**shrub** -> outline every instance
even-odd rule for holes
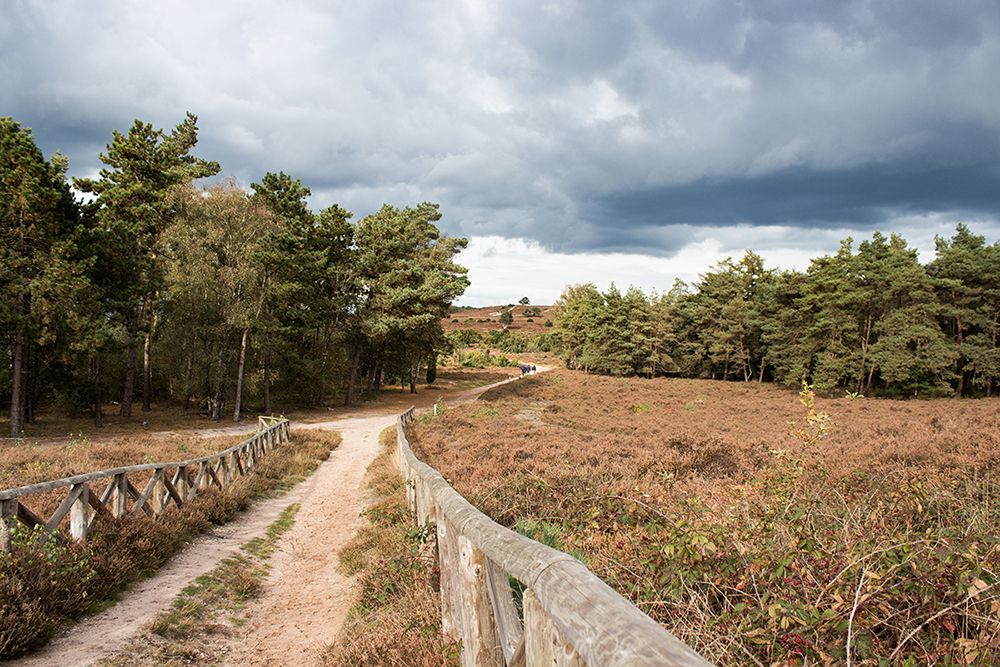
[[[468,347],[483,340],[482,334],[473,329],[456,329],[448,334],[448,339],[455,348]]]
[[[88,545],[73,543],[61,545],[53,538],[47,538],[40,529],[29,530],[17,525],[12,531],[12,552],[0,554],[0,658],[14,657],[43,644],[64,623],[85,611],[102,585],[95,570],[91,551]]]
[[[488,332],[483,336],[482,341],[491,348],[498,349],[504,352],[518,354],[525,352],[529,346],[531,338],[528,334],[520,333],[516,333],[509,330],[498,330]]]
[[[462,367],[482,369],[490,367],[517,367],[519,363],[504,355],[493,356],[488,347],[481,350],[461,351],[457,351],[452,357],[453,363]]]

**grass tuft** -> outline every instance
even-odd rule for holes
[[[150,631],[165,638],[178,642],[184,643],[196,636],[231,631],[233,627],[218,620],[223,612],[242,609],[246,601],[256,597],[268,571],[266,561],[276,549],[279,537],[294,525],[295,515],[301,507],[296,503],[286,508],[269,527],[264,537],[253,539],[241,548],[249,554],[224,559],[210,572],[197,578],[176,597],[169,611],[159,613],[151,625]]]

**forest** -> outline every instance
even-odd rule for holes
[[[442,217],[435,203],[401,208],[388,205],[359,221],[337,204],[315,213],[307,205],[310,189],[284,172],[268,173],[247,189],[233,179],[218,178],[219,164],[191,155],[198,141],[197,117],[190,113],[169,133],[138,120],[125,132],[113,131],[98,178],[67,178],[68,158],[57,153],[46,161],[29,131],[11,118],[0,118],[0,330],[7,355],[0,371],[0,399],[10,398],[10,437],[19,437],[42,405],[100,420],[109,409],[129,418],[135,402],[146,412],[154,401],[169,401],[239,421],[248,404],[265,414],[273,411],[272,393],[288,404],[321,406],[342,395],[347,404],[376,393],[389,378],[415,389],[420,376],[432,383],[439,355],[477,343],[480,336],[445,335],[440,322],[469,284],[466,269],[455,262],[468,240],[444,236],[434,224]],[[507,352],[552,351],[570,368],[617,376],[666,376],[774,382],[797,388],[805,381],[818,391],[887,396],[991,395],[1000,371],[1000,248],[960,224],[951,239],[937,238],[936,258],[924,265],[901,236],[876,234],[856,246],[846,238],[837,253],[814,259],[805,272],[769,270],[754,252],[719,262],[690,286],[679,280],[667,293],[597,289],[593,284],[568,286],[551,311],[554,327],[532,338],[499,324],[481,344]]]
[[[104,167],[97,178],[66,178],[68,159],[58,153],[46,161],[28,130],[9,117],[0,118],[0,327],[7,356],[0,370],[0,391],[10,398],[10,437],[19,438],[39,407],[54,406],[73,414],[92,416],[98,426],[109,408],[128,418],[137,402],[145,412],[153,401],[174,401],[238,421],[248,401],[265,414],[272,412],[272,392],[295,404],[322,405],[340,392],[349,405],[365,392],[377,392],[383,377],[393,377],[414,387],[422,368],[434,373],[435,351],[448,344],[439,323],[468,285],[467,270],[453,261],[468,241],[442,235],[434,223],[442,218],[435,203],[400,209],[389,205],[355,223],[351,213],[335,204],[315,214],[305,205],[311,190],[283,172],[267,173],[247,190],[233,179],[200,180],[220,174],[219,164],[190,154],[197,144],[197,117],[191,113],[169,133],[138,120],[125,132],[115,131],[100,158]]]
[[[691,378],[770,381],[797,388],[805,381],[818,392],[913,397],[991,395],[1000,373],[1000,244],[990,245],[961,223],[951,239],[936,238],[936,258],[924,266],[902,237],[877,233],[854,248],[851,237],[843,241],[837,253],[814,259],[805,272],[766,269],[761,257],[749,250],[738,263],[728,258],[703,274],[692,287],[678,280],[669,292],[647,294],[632,286],[624,294],[612,284],[603,294],[592,284],[569,286],[557,302],[549,346],[560,353],[568,367],[617,376],[677,375]]]

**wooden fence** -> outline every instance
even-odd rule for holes
[[[11,530],[17,521],[32,529],[39,526],[62,541],[66,538],[58,530],[68,517],[69,536],[77,540],[85,540],[98,516],[116,517],[143,512],[150,516],[159,516],[172,502],[178,507],[195,497],[200,490],[214,487],[225,490],[237,477],[251,472],[264,454],[289,439],[289,421],[283,418],[259,417],[258,422],[260,430],[247,440],[222,452],[182,462],[145,464],[118,468],[0,491],[0,550],[9,550]],[[37,494],[50,494],[67,488],[61,502],[48,519],[41,518],[21,501]],[[141,493],[134,481],[144,486]]]
[[[708,662],[600,580],[577,559],[504,528],[486,517],[454,490],[437,471],[417,459],[410,449],[403,427],[415,418],[412,408],[397,418],[398,462],[418,524],[436,526],[437,560],[440,573],[444,633],[462,640],[462,667],[482,666],[611,667],[621,666],[710,667]],[[524,584],[522,625],[509,583],[508,574]]]

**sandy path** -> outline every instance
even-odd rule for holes
[[[191,580],[213,569],[220,560],[239,551],[240,546],[263,533],[291,503],[301,503],[294,526],[279,539],[278,549],[269,561],[272,568],[259,597],[248,608],[245,627],[214,664],[296,667],[317,666],[320,653],[333,642],[353,602],[351,581],[336,572],[339,551],[355,533],[364,505],[360,486],[366,470],[378,452],[378,435],[395,422],[398,410],[386,405],[390,413],[350,412],[328,422],[292,426],[293,430],[306,429],[338,430],[343,440],[316,472],[284,496],[259,502],[237,520],[204,534],[171,559],[155,576],[132,587],[119,603],[100,614],[85,619],[52,640],[44,649],[18,660],[0,661],[0,665],[23,667],[84,667],[124,649]],[[450,407],[467,403],[500,382],[444,397]],[[417,404],[433,402],[433,396],[425,395]],[[228,433],[246,427],[236,426],[224,430]],[[412,397],[398,396],[400,405]]]
[[[337,572],[338,554],[355,533],[364,507],[359,491],[364,473],[378,452],[378,438],[381,431],[395,424],[395,415],[378,415],[349,419],[336,425],[343,438],[341,445],[307,482],[310,488],[303,495],[294,526],[282,538],[270,562],[272,569],[260,595],[250,607],[245,626],[226,664],[291,667],[316,665],[323,650],[334,642],[353,600],[352,582]],[[324,428],[328,424],[318,424],[311,427]]]

